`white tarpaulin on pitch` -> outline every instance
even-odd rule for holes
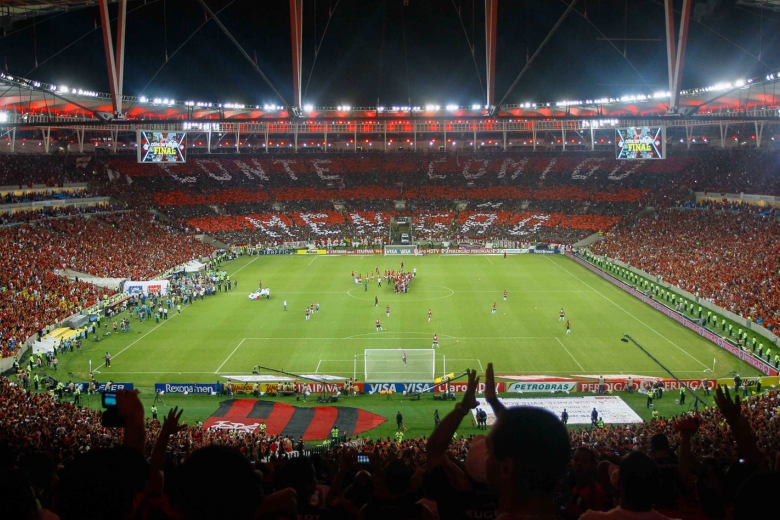
[[[615,396],[587,396],[583,397],[560,397],[524,398],[499,398],[503,405],[507,407],[521,406],[543,408],[560,417],[564,407],[569,415],[568,423],[573,425],[586,424],[591,424],[591,413],[594,407],[600,416],[606,424],[616,424],[639,423],[643,422],[636,412],[619,397]],[[487,424],[492,425],[495,419],[492,409],[484,398],[478,398],[479,407],[487,412]],[[471,412],[476,414],[476,409]]]
[[[184,265],[184,271],[188,273],[195,272],[199,272],[205,269],[205,264],[195,260],[191,260],[191,261]]]
[[[249,294],[248,297],[250,300],[261,299],[266,297],[270,297],[270,289],[266,288],[262,289],[259,289]]]

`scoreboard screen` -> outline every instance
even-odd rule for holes
[[[666,159],[666,150],[665,127],[661,126],[647,126],[645,127],[636,127],[616,129],[617,159],[633,160],[636,159]]]
[[[138,162],[143,163],[182,163],[186,162],[186,132],[178,132],[139,130],[138,135]]]

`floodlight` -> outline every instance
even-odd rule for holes
[[[309,104],[304,105],[304,111],[308,112],[312,112],[314,108],[313,105]]]
[[[481,105],[479,104],[473,104],[472,106],[472,110],[479,110],[481,109]]]
[[[0,112],[0,123],[3,123],[8,122],[9,118],[8,113],[6,112]]]

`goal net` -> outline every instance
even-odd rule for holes
[[[394,383],[413,382],[432,382],[435,376],[435,349],[416,349],[412,350],[394,349],[365,349],[365,355],[364,382],[390,382]],[[404,363],[404,351],[407,355]]]
[[[384,245],[384,256],[416,256],[418,250],[416,245]]]

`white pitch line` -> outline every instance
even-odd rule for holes
[[[241,342],[234,349],[230,354],[216,370],[214,373],[215,374],[219,373],[220,370],[227,362],[243,343],[247,338],[245,338],[241,340]]]
[[[565,346],[560,339],[556,337],[556,339],[558,342],[563,348],[577,364],[579,366],[581,370],[585,371],[585,370],[582,366],[571,353]]]
[[[322,361],[321,358],[318,362],[317,368],[315,370],[315,374],[318,373],[319,368]]]
[[[317,255],[315,255],[313,259],[306,265],[309,266],[317,259]]]
[[[696,361],[705,368],[710,368],[672,341],[664,336],[652,327],[648,325],[643,321],[632,314],[615,302],[594,288],[562,266],[548,257],[547,259],[555,265],[598,294],[618,308],[630,316],[669,343],[688,356]]]
[[[485,258],[489,261],[491,265],[494,265],[492,261],[488,256],[485,256]]]
[[[113,359],[117,357],[127,350],[150,334],[163,325],[169,321],[165,320],[158,325],[157,325],[145,334],[136,340],[116,354],[110,357]],[[105,362],[95,368],[93,371],[105,366]],[[172,319],[181,314],[171,315],[171,319]]]
[[[234,275],[242,270],[260,258],[260,256],[257,256],[257,257],[246,264],[233,273],[232,274]]]
[[[480,360],[478,358],[477,360],[480,367],[480,371],[481,373],[484,372],[484,369],[482,364]]]

